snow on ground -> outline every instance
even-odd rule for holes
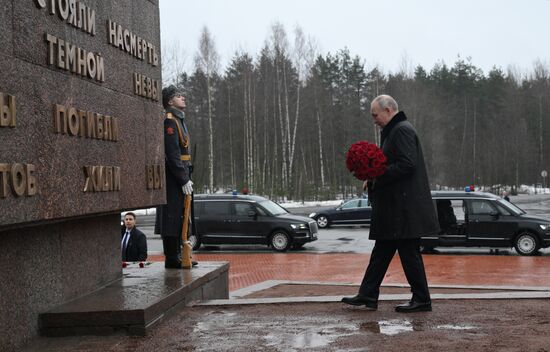
[[[328,207],[340,205],[342,202],[342,200],[329,200],[325,201],[287,201],[279,202],[280,205],[286,208],[311,207],[319,206],[322,207]],[[550,188],[535,187],[528,185],[522,185],[518,187],[518,193],[523,194],[531,195],[540,194],[550,194]],[[144,209],[132,210],[137,215],[151,215],[156,213],[156,208],[147,208],[149,209]],[[122,212],[121,214],[122,216],[127,212]]]

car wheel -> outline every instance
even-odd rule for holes
[[[320,215],[317,219],[317,223],[319,228],[324,228],[328,227],[329,223],[329,222],[328,218],[324,215]]]
[[[273,249],[277,251],[282,252],[286,251],[290,246],[291,243],[289,235],[285,232],[280,230],[273,233],[271,237],[270,243]]]
[[[188,236],[188,241],[189,241],[191,245],[193,250],[197,250],[200,248],[201,244],[200,238],[197,236],[193,234],[192,234]]]
[[[518,253],[525,256],[535,255],[539,248],[539,244],[536,235],[526,231],[521,233],[516,237],[515,242],[515,248]]]

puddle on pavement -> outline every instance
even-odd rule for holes
[[[352,325],[340,325],[338,326],[326,326],[320,331],[307,330],[302,332],[293,333],[291,332],[271,333],[265,336],[266,346],[276,346],[286,351],[294,351],[295,349],[314,348],[326,347],[332,343],[337,339],[341,337],[352,335],[352,331],[357,329]]]
[[[362,330],[377,334],[392,335],[409,332],[427,330],[424,326],[424,322],[394,319],[396,320],[388,320],[364,322],[365,323],[360,324],[360,330]],[[463,324],[446,324],[442,325],[438,325],[433,328],[435,330],[469,330],[476,329],[475,326]]]
[[[394,319],[396,320],[386,320],[362,323],[360,326],[360,330],[365,330],[369,332],[380,334],[389,335],[395,335],[401,333],[416,331],[422,331],[424,330],[422,322],[411,321]]]
[[[216,310],[210,312],[206,315],[204,320],[197,322],[194,327],[193,332],[198,333],[200,332],[215,331],[219,330],[221,326],[228,323],[233,318],[238,314],[234,312],[229,312],[221,310]]]
[[[436,329],[455,330],[469,330],[476,329],[476,327],[471,325],[459,325],[446,324],[442,325],[439,325],[434,328]]]

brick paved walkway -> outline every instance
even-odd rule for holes
[[[369,254],[354,254],[274,253],[202,254],[193,254],[198,261],[230,261],[229,281],[230,292],[268,280],[306,281],[360,284],[369,258]],[[550,257],[533,257],[482,255],[439,255],[423,255],[429,282],[432,285],[462,285],[533,286],[550,287]],[[397,255],[392,262],[383,283],[407,283]],[[152,261],[163,261],[163,256],[156,256],[147,258]]]

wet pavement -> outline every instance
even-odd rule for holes
[[[550,299],[532,294],[531,299],[517,298],[530,296],[502,296],[498,299],[471,299],[477,296],[464,296],[459,299],[452,299],[444,293],[433,293],[433,312],[407,314],[395,313],[392,306],[407,300],[410,294],[405,290],[399,295],[382,295],[378,312],[368,312],[362,307],[348,307],[338,302],[339,296],[307,297],[308,282],[356,285],[360,282],[369,258],[369,254],[253,253],[247,254],[194,254],[199,261],[230,261],[230,290],[233,294],[275,280],[293,283],[292,290],[299,292],[302,284],[305,297],[293,297],[276,300],[257,299],[245,305],[234,301],[245,298],[233,299],[232,305],[225,302],[187,307],[154,328],[147,337],[109,336],[94,336],[36,339],[25,351],[196,351],[396,351],[405,346],[421,351],[461,350],[478,351],[550,351]],[[471,290],[489,286],[506,286],[510,289],[539,287],[547,297],[550,284],[550,258],[546,256],[532,257],[481,255],[440,255],[423,255],[431,287],[450,285],[472,286]],[[390,266],[384,284],[407,285],[397,256]],[[281,287],[276,295],[288,297],[288,290]],[[341,289],[340,295],[350,295],[350,288]],[[162,261],[162,256],[152,256],[152,260]],[[334,290],[324,294],[336,294]]]
[[[378,310],[373,312],[357,307],[346,306],[339,302],[340,296],[353,294],[361,280],[370,256],[369,252],[324,253],[307,251],[276,253],[266,250],[257,252],[218,252],[202,251],[193,255],[200,261],[226,261],[230,263],[229,278],[230,300],[207,302],[186,307],[154,328],[144,337],[119,335],[52,338],[39,338],[30,342],[24,352],[137,351],[396,351],[408,349],[419,351],[525,351],[550,352],[550,255],[546,250],[541,256],[525,257],[513,255],[513,251],[501,250],[499,255],[489,255],[484,252],[471,251],[423,255],[429,283],[432,288],[433,311],[407,314],[394,312],[394,306],[410,296],[398,257],[394,257],[383,283],[391,287],[383,288]],[[541,215],[548,214],[550,198],[546,195],[525,203],[524,208]],[[149,255],[150,261],[163,261],[162,255]]]
[[[381,302],[378,311],[367,311],[361,307],[344,306],[340,303],[274,304],[223,307],[211,306],[197,306],[188,308],[159,326],[147,337],[114,336],[43,339],[25,352],[111,351],[115,352],[136,351],[314,351],[393,351],[412,350],[429,352],[442,351],[549,351],[550,342],[547,300],[486,301],[471,300],[467,301],[438,301],[433,304],[433,312],[402,314],[393,311],[394,302]]]

